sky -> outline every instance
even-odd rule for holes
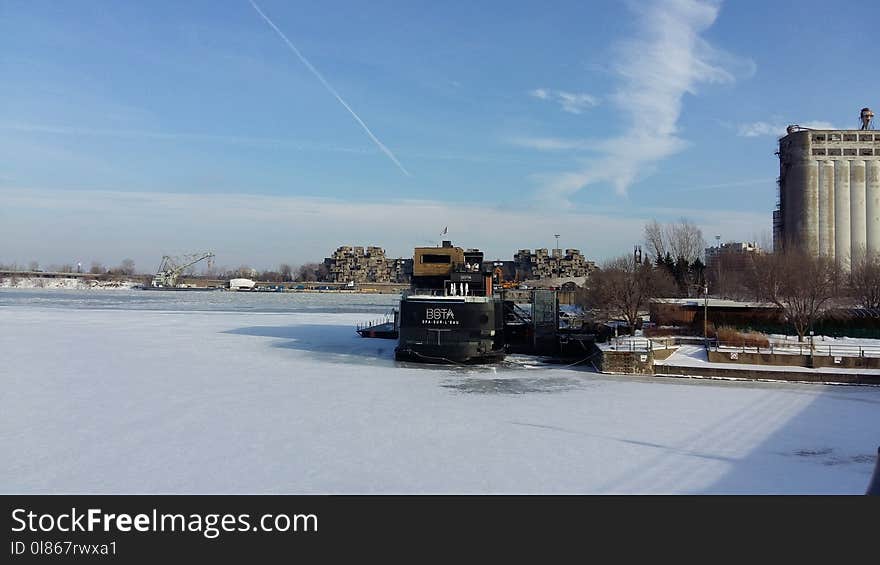
[[[862,106],[880,106],[880,75],[870,71],[876,38],[872,26],[859,24],[859,15],[873,11],[873,2],[852,1],[845,10],[827,10],[827,2],[727,0],[498,2],[214,0],[131,2],[96,1],[60,2],[0,0],[0,263],[39,261],[43,265],[98,261],[110,266],[131,257],[142,271],[152,271],[163,255],[213,250],[217,265],[265,268],[320,260],[340,245],[380,245],[392,256],[411,256],[412,247],[437,243],[445,227],[455,244],[483,249],[489,258],[510,259],[519,248],[555,247],[576,248],[598,262],[633,250],[647,221],[689,219],[701,227],[706,240],[768,240],[775,201],[776,140],[787,124],[855,129]]]

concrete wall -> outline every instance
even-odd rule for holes
[[[866,173],[865,160],[852,160],[850,164],[850,206],[851,250],[850,257],[854,261],[865,253],[867,232],[866,211]]]
[[[835,234],[834,197],[834,163],[830,161],[822,161],[819,165],[819,192],[818,196],[819,230],[819,254],[828,257],[834,257]]]
[[[731,359],[731,352],[725,351],[708,351],[708,361],[718,363],[733,363],[755,365],[782,366],[815,367],[858,369],[880,369],[880,358],[874,357],[856,357],[817,355],[816,356],[792,354],[736,352],[736,359]],[[840,359],[840,363],[836,363],[834,359]]]
[[[683,376],[746,379],[751,380],[772,380],[814,382],[825,382],[859,384],[880,384],[880,375],[851,373],[847,374],[823,373],[804,371],[776,371],[755,369],[690,367],[682,366],[672,366],[664,365],[658,367],[657,376]]]
[[[880,160],[866,161],[866,225],[867,251],[870,253],[880,253]]]
[[[835,252],[834,256],[837,263],[843,266],[848,265],[851,248],[850,217],[850,174],[848,161],[835,161]]]
[[[604,373],[630,374],[639,375],[654,375],[653,362],[653,352],[602,351],[598,358],[597,369]],[[641,361],[643,355],[646,357],[646,361]]]

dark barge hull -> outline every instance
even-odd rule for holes
[[[479,364],[500,362],[505,357],[503,313],[502,302],[491,297],[463,297],[411,296],[401,299],[400,312],[399,343],[394,355],[397,360],[446,364]]]
[[[393,339],[398,339],[399,333],[394,322],[388,322],[366,327],[357,329],[356,331],[361,337],[368,338]]]
[[[395,349],[395,359],[399,361],[409,361],[423,363],[446,364],[461,364],[465,365],[498,363],[504,359],[506,354],[505,350],[483,351],[474,346],[469,345],[461,347],[443,347],[433,348],[421,345],[403,347],[399,346]]]

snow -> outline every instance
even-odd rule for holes
[[[707,353],[703,345],[696,345],[684,344],[679,346],[677,350],[665,360],[655,360],[654,365],[665,365],[695,367],[752,370],[756,370],[768,372],[788,372],[830,374],[846,374],[846,373],[867,375],[880,374],[880,369],[829,367],[821,367],[811,368],[799,366],[749,364],[743,363],[709,362]],[[730,351],[735,353],[741,349],[721,347],[720,352]]]
[[[140,283],[128,280],[124,281],[112,280],[104,281],[74,277],[47,278],[43,277],[0,277],[0,288],[29,289],[54,289],[77,290],[95,289],[104,290],[108,289],[123,290],[129,290]]]
[[[597,375],[583,367],[555,368],[518,355],[497,367],[437,367],[393,362],[394,341],[359,338],[354,325],[376,317],[374,313],[300,311],[286,294],[258,299],[291,306],[291,311],[173,309],[180,297],[166,297],[168,310],[86,302],[75,307],[45,306],[17,299],[4,301],[0,291],[0,450],[0,490],[11,493],[843,493],[862,494],[869,482],[880,437],[880,388]],[[246,293],[226,293],[222,300],[253,304]],[[326,295],[321,299],[335,304],[340,297]],[[185,300],[216,300],[206,295]]]
[[[812,342],[815,349],[814,355],[859,356],[872,357],[880,357],[880,340],[871,338],[835,337],[821,335],[813,337]],[[803,343],[798,341],[798,336],[793,336],[778,334],[771,334],[768,338],[772,345],[774,353],[801,354],[808,354],[811,342],[810,336],[805,336]]]

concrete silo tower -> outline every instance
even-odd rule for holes
[[[779,140],[780,175],[778,181],[778,206],[774,214],[774,245],[777,250],[799,248],[811,254],[834,258],[842,266],[847,267],[852,259],[866,253],[880,253],[880,134],[872,130],[873,111],[864,107],[860,114],[861,130],[819,130],[789,126],[786,135]]]

